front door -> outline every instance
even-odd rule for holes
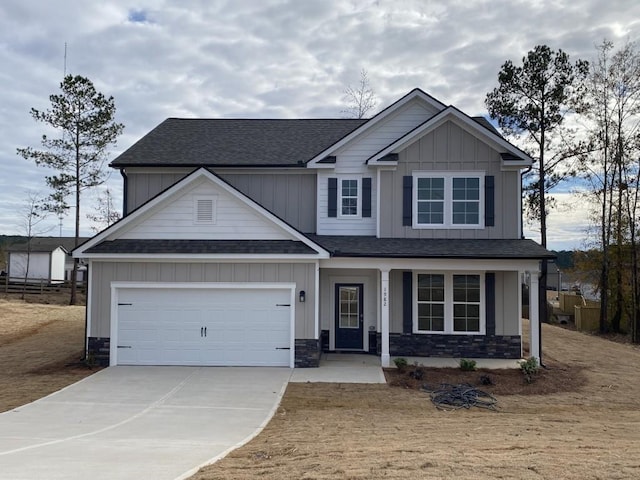
[[[352,349],[363,350],[363,284],[336,284],[335,291],[336,306],[335,321],[336,326],[335,341],[335,349]]]

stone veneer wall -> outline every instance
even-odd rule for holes
[[[321,350],[320,340],[316,339],[295,339],[295,347],[294,364],[296,368],[320,367],[319,366]]]
[[[320,341],[315,339],[295,339],[295,367],[299,368],[312,367],[318,367],[320,358]],[[89,360],[100,366],[108,366],[110,354],[110,339],[102,337],[89,337],[88,342],[88,349],[87,356]]]
[[[106,337],[89,337],[88,342],[87,361],[103,367],[109,366],[110,352],[110,338]]]
[[[436,335],[414,334],[404,334],[390,333],[390,356],[442,357],[461,358],[483,358],[516,359],[521,358],[521,336],[498,336],[492,335],[488,336],[476,335]],[[380,343],[380,337],[378,333],[378,351]]]

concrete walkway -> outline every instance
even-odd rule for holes
[[[0,479],[15,480],[98,479],[139,479],[170,480],[189,477],[202,464],[208,463],[255,436],[263,428],[273,415],[291,375],[291,370],[286,368],[142,367],[111,367],[69,387],[28,405],[0,414]]]

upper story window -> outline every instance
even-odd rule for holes
[[[327,178],[327,218],[359,219],[370,218],[372,215],[372,177],[348,176],[350,177],[331,177]]]
[[[359,198],[358,179],[340,179],[340,216],[348,216],[355,217],[359,215]]]
[[[481,220],[483,216],[483,205],[481,191],[481,187],[483,175],[478,173],[450,173],[418,172],[414,174],[414,183],[413,187],[414,195],[414,206],[413,227],[418,228],[477,228],[481,226]]]

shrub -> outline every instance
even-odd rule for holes
[[[409,376],[414,379],[418,380],[422,380],[424,376],[424,372],[423,368],[416,364],[415,366],[414,364],[414,369],[409,372]]]
[[[460,369],[464,371],[475,371],[476,369],[476,361],[462,358],[459,363]]]
[[[534,375],[538,373],[540,367],[538,362],[535,357],[530,357],[527,359],[519,362],[520,368],[524,376],[527,383],[532,383],[534,379]]]
[[[404,358],[400,357],[401,358],[396,358],[394,359],[394,363],[397,369],[402,372],[406,369],[408,365],[408,361]]]

